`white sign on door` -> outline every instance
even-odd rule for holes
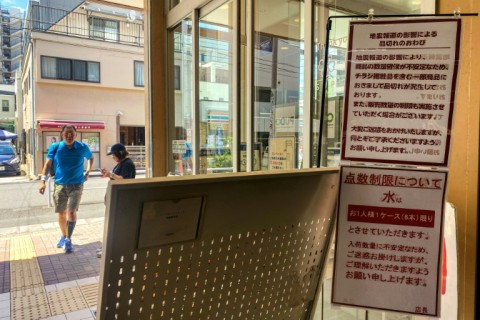
[[[335,262],[332,295],[332,303],[359,307],[374,308],[407,313],[437,316],[439,312],[441,251],[443,239],[443,210],[447,172],[440,172],[387,169],[378,169],[363,167],[342,167],[335,248]]]
[[[406,164],[447,166],[454,105],[460,43],[461,19],[443,19],[417,20],[367,21],[352,22],[350,26],[345,104],[345,119],[343,129],[342,160],[369,162],[401,163]]]

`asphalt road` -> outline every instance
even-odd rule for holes
[[[35,224],[50,223],[57,220],[53,207],[49,207],[49,196],[47,192],[42,196],[38,191],[39,185],[39,181],[29,181],[25,176],[20,177],[0,177],[0,228],[4,228],[26,226]],[[85,184],[81,203],[78,214],[78,218],[86,218],[103,217],[105,213],[104,198],[108,181],[109,180],[98,177],[91,177]]]

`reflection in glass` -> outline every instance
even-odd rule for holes
[[[328,64],[324,65],[326,42],[326,25],[328,17],[347,15],[352,15],[352,12],[361,12],[365,14],[367,10],[359,10],[360,2],[351,2],[343,8],[350,12],[341,12],[332,7],[323,6],[320,2],[315,2],[313,31],[314,35],[313,88],[313,136],[311,148],[312,154],[312,163],[314,167],[317,160],[318,146],[322,147],[320,162],[320,166],[338,166],[340,158],[341,131],[343,116],[343,100],[345,88],[346,65],[349,19],[345,18],[332,19],[328,45]],[[315,311],[314,320],[327,319],[342,319],[357,320],[370,319],[393,320],[427,319],[423,317],[404,314],[335,306],[331,306],[333,259],[333,255],[329,260],[322,286],[322,298]],[[435,13],[426,11],[419,11],[431,6],[434,1],[423,1],[420,8],[420,2],[412,1],[403,1],[396,6],[390,1],[383,1],[381,7],[376,6],[372,3],[365,3],[366,8],[375,8],[375,14],[389,14]],[[324,100],[322,138],[319,144],[320,115],[323,98]],[[325,70],[325,93],[322,97],[324,68]]]
[[[228,172],[233,171],[232,152],[232,121],[236,121],[232,116],[232,109],[234,101],[232,93],[233,75],[233,34],[233,6],[230,1],[200,19],[199,30],[199,97],[200,101],[199,108],[200,168],[200,174]]]
[[[174,92],[174,121],[175,129],[174,136],[171,142],[172,146],[173,159],[170,171],[176,174],[187,174],[191,173],[193,152],[192,145],[192,130],[193,102],[194,93],[193,88],[192,34],[192,22],[190,18],[186,18],[177,25],[174,29],[169,32],[171,43],[173,42],[173,62],[170,62],[174,75],[170,84],[170,90]]]
[[[303,138],[303,113],[304,35],[303,29],[304,9],[304,3],[300,1],[278,0],[273,7],[270,0],[255,0],[254,33],[254,117],[254,138],[255,142],[253,160],[256,155],[256,149],[262,149],[261,170],[275,170],[299,168],[302,166],[303,148],[302,142]],[[256,162],[254,159],[254,171]]]
[[[344,14],[334,11],[320,5],[316,5],[314,17],[315,18],[314,31],[314,74],[313,72],[314,84],[313,129],[312,152],[312,163],[316,165],[319,145],[319,133],[322,104],[323,101],[323,116],[322,135],[320,166],[338,166],[340,161],[340,146],[344,90],[346,70],[346,54],[348,41],[348,31],[349,19],[333,19],[329,38],[328,61],[324,75],[324,69],[325,43],[326,39],[325,30],[325,26],[328,16],[339,16]],[[325,76],[325,95],[322,94],[324,76]]]

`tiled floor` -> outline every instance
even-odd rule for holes
[[[72,239],[74,246],[74,252],[70,254],[65,254],[62,249],[55,247],[59,237],[59,232],[56,228],[0,238],[0,320],[73,319],[94,319],[94,313],[98,292],[98,279],[100,260],[96,256],[96,250],[101,247],[101,236],[103,232],[103,219],[93,219],[88,221],[84,220],[78,220]]]

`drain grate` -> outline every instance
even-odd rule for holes
[[[93,307],[97,306],[98,294],[98,290],[99,286],[97,282],[96,284],[93,284],[82,286],[80,288],[85,299],[87,303],[90,308]]]
[[[53,315],[58,315],[87,308],[88,307],[82,295],[79,287],[72,287],[64,290],[48,292],[47,294],[50,305],[51,310]]]

